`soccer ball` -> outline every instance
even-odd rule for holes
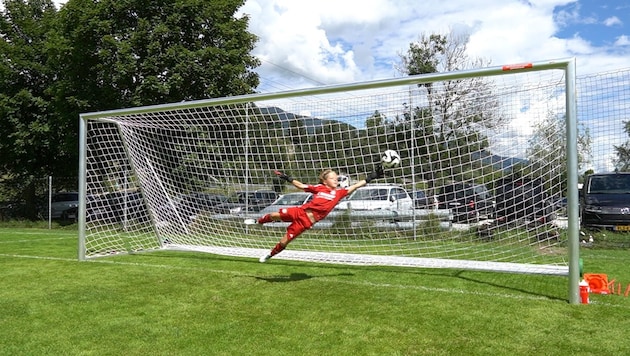
[[[348,176],[344,175],[339,175],[338,178],[338,186],[342,188],[347,188],[350,184],[350,180]]]
[[[394,150],[386,150],[383,154],[382,158],[381,159],[382,166],[385,168],[394,168],[399,166],[401,161],[401,159],[398,153]]]

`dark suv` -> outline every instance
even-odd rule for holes
[[[581,216],[581,223],[583,227],[609,229],[617,231],[630,231],[630,173],[602,173],[600,174],[593,174],[587,177],[582,189]]]
[[[553,205],[548,197],[541,179],[513,178],[505,178],[498,181],[495,188],[496,206],[496,220],[500,223],[506,223],[521,219],[527,220],[531,222],[539,222],[543,223],[548,222],[554,219],[554,210]]]
[[[438,188],[438,207],[441,209],[450,209],[453,215],[453,221],[460,222],[468,222],[486,218],[492,218],[494,211],[494,200],[490,192],[485,185],[479,184],[460,182],[454,182]]]

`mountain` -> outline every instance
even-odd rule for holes
[[[480,150],[482,151],[475,152],[471,154],[471,160],[481,160],[482,163],[488,165],[492,165],[494,169],[506,171],[510,171],[513,166],[519,164],[527,165],[528,160],[518,158],[510,157],[505,157],[492,154],[485,150]]]
[[[274,116],[281,121],[284,130],[288,130],[290,126],[291,121],[296,120],[300,120],[306,129],[307,134],[311,135],[316,133],[327,124],[336,123],[348,125],[344,123],[336,120],[321,119],[313,117],[297,115],[293,113],[287,112],[280,108],[276,107],[262,107],[258,109],[263,116]],[[355,127],[349,126],[353,129]]]
[[[342,123],[334,120],[322,119],[313,117],[297,115],[293,113],[287,112],[280,108],[271,106],[273,107],[262,107],[258,108],[262,115],[276,117],[282,124],[284,129],[289,130],[290,122],[294,120],[301,120],[309,135],[316,134],[325,125],[331,123]],[[482,150],[471,154],[471,160],[481,160],[482,164],[487,165],[492,165],[495,170],[510,171],[513,166],[519,164],[527,164],[528,160],[511,157],[506,157],[495,155],[486,150]]]

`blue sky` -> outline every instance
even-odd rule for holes
[[[250,15],[250,31],[260,37],[255,53],[263,62],[258,71],[261,77],[260,91],[269,92],[321,85],[389,78],[401,75],[394,69],[400,54],[423,33],[446,33],[452,30],[469,34],[468,53],[471,57],[484,58],[496,65],[572,57],[577,57],[578,74],[592,73],[630,66],[630,0],[611,1],[527,0],[423,0],[323,0],[317,1],[295,0],[247,0],[241,12]]]
[[[585,2],[574,2],[563,6],[559,6],[554,12],[556,22],[560,25],[558,33],[558,37],[563,38],[569,38],[573,36],[579,36],[583,38],[594,46],[602,47],[613,46],[617,44],[626,46],[630,45],[630,31],[628,31],[630,23],[630,2],[624,1],[587,1]]]

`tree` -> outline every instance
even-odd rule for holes
[[[76,97],[89,103],[89,110],[104,110],[175,102],[252,93],[259,82],[257,74],[251,70],[259,65],[259,60],[250,54],[257,39],[255,35],[247,32],[248,17],[236,18],[233,14],[244,4],[243,0],[200,1],[196,0],[161,0],[148,2],[144,0],[119,1],[115,0],[70,0],[60,11],[62,36],[72,43],[71,50],[66,55],[67,60],[62,71],[65,95]]]
[[[560,115],[550,112],[545,120],[543,120],[534,125],[534,132],[529,142],[529,146],[527,150],[527,157],[529,161],[527,168],[527,173],[537,178],[542,177],[547,187],[550,188],[550,193],[554,194],[566,192],[567,186],[567,175],[566,168],[567,154],[566,145],[567,141],[566,136],[566,115]],[[591,138],[588,129],[581,124],[577,139],[578,169],[588,162],[591,148]]]
[[[56,111],[54,96],[50,89],[57,77],[56,73],[49,65],[54,50],[51,46],[51,39],[54,35],[56,9],[50,0],[27,1],[21,0],[4,1],[4,9],[0,18],[0,179],[5,187],[10,186],[8,194],[13,198],[20,198],[27,202],[29,217],[34,218],[36,214],[35,199],[37,179],[50,175],[66,175],[69,161],[76,161],[76,143],[71,149],[66,138],[67,134],[67,125]]]
[[[421,123],[415,126],[419,132],[415,136],[424,139],[416,144],[423,144],[430,149],[421,160],[425,162],[431,162],[431,166],[421,170],[427,174],[424,178],[433,179],[450,177],[463,180],[470,176],[472,171],[479,168],[469,164],[471,155],[488,147],[487,139],[484,132],[506,122],[507,118],[501,115],[497,97],[493,95],[494,87],[487,79],[479,77],[455,80],[419,85],[420,95],[425,100],[416,100],[427,104],[410,109],[410,120],[420,119]],[[412,43],[405,54],[400,54],[401,62],[398,70],[409,75],[455,71],[482,67],[488,65],[489,61],[479,58],[470,59],[466,53],[467,35],[459,35],[451,32],[447,35],[433,34],[420,36],[417,42]],[[427,133],[433,136],[428,139]]]
[[[613,161],[614,166],[617,171],[624,172],[630,171],[630,140],[618,146],[616,145],[613,146],[615,151],[616,158]],[[624,129],[625,133],[630,136],[630,121],[623,121]]]
[[[0,22],[0,177],[3,183],[16,182],[16,191],[24,191],[35,178],[49,176],[76,176],[78,169],[78,118],[80,113],[129,107],[252,93],[258,84],[258,76],[253,70],[260,62],[249,54],[256,42],[256,36],[247,32],[248,16],[237,18],[233,15],[243,4],[244,0],[224,0],[210,1],[188,0],[160,1],[70,0],[58,11],[50,0],[1,0],[4,5]],[[34,196],[32,187],[27,195]]]

